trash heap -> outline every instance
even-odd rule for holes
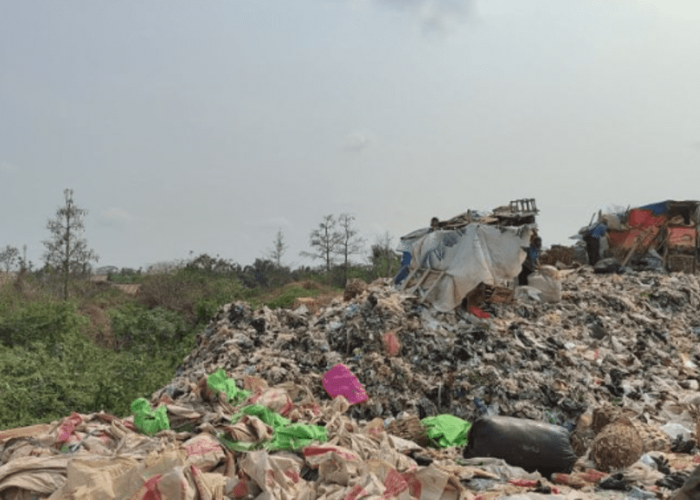
[[[700,281],[695,275],[643,273],[606,276],[595,275],[588,266],[571,271],[562,279],[562,300],[557,303],[541,303],[534,300],[494,306],[490,319],[482,320],[461,311],[440,314],[411,295],[402,294],[380,281],[348,301],[337,300],[313,315],[303,307],[296,310],[252,310],[242,301],[224,306],[197,339],[197,345],[179,369],[173,382],[154,395],[155,400],[164,395],[177,399],[189,391],[186,387],[221,367],[237,381],[252,374],[272,385],[291,382],[307,388],[319,400],[329,399],[321,383],[322,375],[338,363],[344,363],[360,379],[371,399],[349,411],[355,419],[392,418],[407,410],[422,417],[446,412],[470,421],[485,413],[507,415],[546,421],[573,427],[583,412],[609,403],[642,411],[648,420],[655,417],[664,402],[698,404],[700,314]]]
[[[198,336],[196,345],[169,384],[133,406],[136,416],[121,419],[105,414],[73,415],[53,424],[0,432],[0,498],[25,499],[122,498],[401,499],[424,498],[446,499],[539,498],[595,498],[605,489],[605,498],[671,498],[699,462],[696,443],[700,418],[700,345],[700,280],[693,274],[628,273],[623,275],[598,275],[588,266],[561,273],[561,302],[543,303],[527,293],[514,303],[489,306],[487,320],[459,310],[442,314],[381,280],[356,290],[313,313],[303,306],[293,310],[252,309],[242,301],[225,305]],[[568,427],[572,446],[579,458],[571,472],[544,476],[494,458],[462,458],[461,447],[440,448],[419,422],[436,415],[449,415],[472,422],[498,414]],[[323,385],[324,374],[341,364],[357,377],[369,398],[353,405],[343,396],[331,399]]]

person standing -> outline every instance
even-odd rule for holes
[[[527,254],[520,273],[518,276],[518,282],[519,286],[528,286],[528,278],[540,265],[539,261],[542,245],[542,241],[539,236],[535,236],[531,241],[530,246],[525,249]]]

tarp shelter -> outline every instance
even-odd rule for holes
[[[583,228],[579,232],[586,243],[590,263],[594,264],[599,259],[605,257],[616,257],[623,265],[646,254],[653,249],[662,260],[663,264],[671,271],[695,272],[698,258],[698,232],[700,228],[700,201],[666,201],[628,209],[619,213],[599,213],[597,222]]]
[[[439,311],[447,312],[460,305],[465,296],[480,284],[498,285],[514,278],[520,273],[522,264],[526,257],[525,248],[529,246],[531,234],[534,226],[528,224],[515,227],[508,227],[475,223],[469,223],[453,229],[429,228],[419,230],[402,237],[399,249],[405,255],[410,254],[410,263],[407,270],[408,274],[403,283],[404,289],[418,294],[422,300],[429,302]]]

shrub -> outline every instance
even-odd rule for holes
[[[138,304],[130,304],[118,309],[111,311],[111,329],[119,350],[129,349],[143,351],[150,353],[162,350],[168,350],[175,344],[179,344],[189,333],[191,328],[181,315],[161,307],[150,309]]]
[[[248,299],[254,296],[257,292],[253,290],[246,289],[237,278],[229,274],[215,274],[191,268],[185,268],[171,274],[166,273],[146,276],[140,290],[139,299],[142,303],[150,308],[161,307],[184,315],[189,323],[207,322],[220,306],[236,300]]]
[[[0,317],[0,342],[6,346],[11,347],[15,345],[24,346],[40,341],[45,343],[49,346],[53,346],[60,342],[68,332],[76,331],[83,320],[76,313],[76,305],[71,302],[45,302],[32,302],[21,305],[17,304],[3,313]]]

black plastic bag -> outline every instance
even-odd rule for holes
[[[510,465],[521,467],[529,472],[537,471],[546,476],[556,472],[570,472],[577,458],[569,440],[569,431],[563,427],[542,422],[511,417],[495,416],[491,417],[482,417],[473,423],[468,435],[468,443],[463,452],[464,458],[491,457],[503,459]]]

